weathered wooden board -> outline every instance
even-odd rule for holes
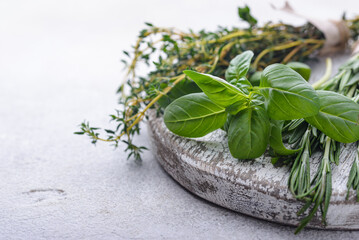
[[[176,181],[191,192],[209,201],[229,209],[262,219],[289,225],[297,225],[300,220],[296,214],[303,204],[292,197],[287,187],[289,172],[288,167],[274,167],[270,161],[270,157],[265,155],[254,160],[240,161],[231,156],[228,149],[225,131],[218,130],[202,138],[188,139],[177,136],[171,133],[165,126],[162,118],[157,118],[153,112],[149,114],[149,128],[152,150],[160,164]],[[348,144],[342,151],[340,156],[341,162],[339,166],[333,166],[333,192],[327,218],[328,225],[325,229],[359,229],[359,205],[356,201],[355,194],[351,192],[349,200],[345,200],[346,194],[346,183],[352,160],[355,155],[355,144]],[[316,228],[322,228],[319,215],[308,226]],[[312,171],[317,169],[320,155],[316,153],[313,157]]]
[[[266,155],[250,161],[239,161],[231,156],[227,146],[227,140],[225,132],[218,130],[202,138],[190,139],[179,137],[171,133],[165,126],[161,117],[157,118],[153,111],[149,115],[149,130],[153,152],[161,165],[176,181],[191,192],[209,201],[229,209],[266,220],[289,225],[298,225],[300,219],[296,214],[303,204],[295,199],[288,190],[287,185],[290,170],[286,167],[274,167],[270,161],[270,157]],[[333,166],[333,192],[327,218],[328,225],[324,227],[321,223],[319,213],[308,226],[314,228],[337,229],[359,229],[359,207],[353,190],[350,194],[349,200],[345,199],[347,190],[346,184],[352,161],[356,153],[356,144],[348,144],[341,152],[339,166]],[[311,167],[312,173],[317,169],[321,154],[313,154]],[[340,56],[334,63],[336,68],[347,56]],[[323,65],[325,61],[321,60],[321,70],[314,72],[317,76],[324,72]]]

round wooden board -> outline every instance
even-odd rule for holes
[[[149,115],[148,128],[153,152],[165,171],[184,187],[198,196],[223,207],[258,218],[283,224],[297,226],[300,220],[296,213],[304,204],[295,199],[289,191],[287,185],[289,174],[289,167],[275,167],[271,164],[270,157],[266,154],[259,158],[245,161],[233,158],[228,149],[226,134],[223,130],[218,130],[204,137],[195,139],[187,139],[172,134],[165,126],[161,117],[157,117],[153,110]],[[346,185],[351,165],[356,153],[356,144],[348,144],[341,150],[339,167],[332,164],[333,174],[333,188],[330,206],[328,211],[326,228],[322,224],[319,212],[307,226],[313,228],[351,230],[359,228],[359,208],[354,191],[350,192],[349,200],[345,200],[347,191]],[[319,152],[312,156],[311,165],[312,175],[317,168],[321,156]],[[344,58],[333,63],[338,65]]]
[[[226,134],[223,130],[218,130],[202,138],[188,139],[174,135],[166,128],[161,117],[157,118],[155,112],[150,112],[149,117],[149,128],[152,150],[159,162],[168,174],[172,176],[176,181],[191,192],[202,198],[226,208],[255,217],[287,225],[298,225],[300,219],[296,214],[303,204],[294,198],[288,190],[287,184],[289,173],[289,167],[273,167],[268,154],[256,159],[243,161],[233,158],[228,150]],[[340,157],[341,161],[339,166],[333,166],[333,191],[327,217],[327,224],[325,228],[321,223],[319,214],[310,222],[309,227],[331,229],[359,229],[359,206],[353,191],[346,201],[346,183],[352,160],[355,156],[355,144],[348,144],[341,152]],[[311,170],[317,169],[321,154],[313,154]]]

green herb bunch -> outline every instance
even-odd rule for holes
[[[281,64],[273,64],[264,69],[261,77],[259,86],[253,86],[246,77],[254,52],[246,51],[232,60],[225,74],[226,80],[208,74],[204,74],[188,70],[183,72],[197,84],[204,93],[193,93],[180,97],[167,106],[164,113],[164,121],[169,130],[180,136],[189,137],[201,137],[225,125],[228,135],[229,150],[234,157],[240,159],[251,159],[261,156],[267,148],[270,139],[276,142],[271,146],[275,150],[282,147],[278,144],[277,134],[271,135],[271,121],[279,127],[281,120],[288,120],[314,116],[318,114],[320,106],[318,94],[303,77],[289,67]]]
[[[141,132],[139,124],[146,116],[146,111],[151,108],[158,107],[159,111],[175,99],[185,94],[199,91],[195,84],[182,73],[185,69],[191,68],[202,73],[208,73],[218,76],[223,77],[231,59],[247,50],[252,50],[256,58],[248,72],[251,76],[257,69],[261,70],[270,64],[279,62],[286,63],[292,61],[303,61],[315,55],[325,42],[324,35],[310,23],[297,27],[281,23],[277,24],[268,23],[261,27],[257,25],[257,21],[251,14],[248,7],[238,8],[238,13],[241,19],[249,24],[248,28],[229,28],[219,27],[218,30],[212,32],[203,30],[196,32],[191,31],[185,32],[172,28],[160,28],[146,22],[147,28],[141,31],[132,51],[124,51],[125,58],[121,60],[126,68],[125,79],[117,91],[121,95],[118,110],[109,117],[115,126],[110,129],[104,129],[106,137],[100,137],[100,128],[91,126],[87,120],[80,125],[80,130],[75,134],[88,135],[94,145],[99,141],[113,143],[116,147],[120,141],[126,144],[129,157],[133,156],[138,161],[141,157],[141,151],[146,148],[133,144],[133,136]],[[136,70],[141,63],[156,68],[146,76],[139,76]],[[357,33],[359,19],[347,20],[353,39],[357,38]]]
[[[320,207],[324,221],[331,194],[331,162],[338,164],[341,142],[357,141],[357,127],[350,125],[358,120],[349,114],[351,120],[347,122],[346,113],[338,111],[334,106],[343,100],[347,107],[357,109],[350,97],[357,101],[357,81],[352,80],[358,71],[358,59],[354,58],[345,65],[335,77],[328,81],[321,81],[312,87],[305,81],[309,78],[310,70],[299,63],[292,63],[292,61],[303,61],[315,56],[324,44],[324,35],[310,23],[297,27],[281,23],[277,24],[268,23],[263,26],[257,26],[257,20],[250,14],[249,7],[237,9],[240,18],[248,23],[248,28],[226,28],[220,27],[215,31],[184,32],[173,28],[160,28],[148,23],[146,29],[141,31],[137,41],[131,51],[123,51],[126,58],[122,60],[127,70],[124,80],[117,91],[121,96],[118,110],[109,117],[115,126],[111,129],[104,129],[107,137],[100,137],[100,128],[90,126],[89,122],[83,121],[77,134],[89,136],[93,144],[102,141],[113,143],[116,147],[122,141],[127,147],[128,156],[140,161],[144,146],[138,146],[133,143],[133,137],[141,131],[139,123],[146,117],[146,111],[151,108],[156,108],[159,114],[165,112],[164,118],[168,127],[177,134],[190,137],[202,136],[218,128],[224,129],[228,134],[231,153],[237,158],[254,158],[261,155],[269,143],[274,162],[283,156],[294,161],[286,160],[291,166],[289,188],[296,197],[307,202],[305,206],[299,213],[305,213],[308,208],[312,206],[308,216],[304,218],[298,230],[305,226]],[[312,152],[319,149],[324,150],[324,155],[315,177],[311,180],[310,171],[310,156]],[[348,183],[348,189],[352,187],[359,192],[359,157],[354,160]],[[352,40],[357,40],[359,33],[359,17],[351,20],[343,19],[350,30]],[[141,63],[155,68],[146,76],[138,76],[136,69]],[[191,105],[196,111],[181,108]],[[241,139],[248,145],[240,145]],[[328,91],[338,92],[346,97]],[[351,128],[344,129],[347,124]],[[249,143],[243,139],[250,139]]]
[[[89,136],[94,145],[99,141],[113,143],[116,148],[120,141],[127,145],[128,157],[132,156],[137,160],[141,160],[141,153],[146,147],[136,146],[133,142],[133,137],[141,132],[139,124],[146,116],[146,110],[156,107],[159,111],[173,100],[185,94],[199,91],[195,84],[181,72],[186,69],[191,68],[199,72],[212,74],[216,76],[223,77],[231,59],[240,53],[250,49],[254,52],[255,60],[248,71],[251,76],[256,70],[261,70],[271,64],[279,62],[285,63],[292,61],[304,61],[311,57],[314,57],[325,41],[324,36],[316,27],[309,23],[296,27],[282,23],[274,24],[268,23],[263,26],[258,26],[257,21],[250,13],[248,6],[238,9],[238,14],[241,19],[249,24],[248,28],[229,28],[219,27],[218,30],[212,32],[203,30],[196,32],[191,31],[185,32],[172,28],[165,28],[157,27],[150,23],[146,23],[147,28],[141,30],[137,40],[133,47],[132,51],[123,51],[125,58],[121,60],[127,69],[124,80],[117,92],[121,95],[118,110],[109,117],[115,126],[111,129],[104,129],[107,137],[100,137],[100,128],[91,126],[87,120],[80,125],[80,130],[76,134]],[[343,19],[350,30],[351,39],[356,40],[359,34],[359,17],[349,20]],[[135,70],[141,63],[156,68],[145,76],[139,76]]]
[[[352,124],[357,124],[358,120],[357,110],[356,106],[346,105],[349,103],[358,102],[359,61],[359,55],[355,55],[346,63],[340,67],[339,71],[334,77],[329,80],[324,79],[314,84],[315,89],[319,89],[321,104],[320,117],[317,119],[309,118],[305,119],[311,124],[306,123],[303,119],[294,120],[287,124],[283,130],[283,134],[288,136],[288,143],[300,149],[291,168],[289,180],[289,188],[296,198],[306,201],[306,205],[299,211],[299,215],[303,214],[307,209],[311,208],[308,215],[302,219],[302,221],[297,230],[298,233],[314,216],[318,209],[321,209],[323,223],[326,224],[325,220],[329,205],[331,195],[332,175],[331,176],[332,163],[338,165],[339,161],[340,151],[342,143],[348,143],[357,141],[358,133],[355,129],[351,128]],[[316,150],[320,150],[324,152],[316,173],[312,180],[310,177],[310,154]],[[351,187],[358,191],[358,173],[357,169],[358,157],[353,160],[353,165],[348,180],[348,194]],[[324,131],[330,127],[334,127],[338,130],[332,132]],[[335,92],[329,94],[328,90]]]
[[[352,96],[356,90],[359,79],[359,75],[355,75],[358,69],[359,60],[357,56],[343,67],[338,75],[330,81],[316,84],[316,88],[325,90],[315,90],[296,70],[308,78],[308,68],[297,68],[298,64],[291,64],[295,70],[286,65],[278,64],[268,65],[261,74],[259,86],[253,86],[246,77],[253,53],[247,50],[232,60],[225,74],[226,80],[210,75],[188,70],[183,72],[199,86],[203,93],[193,93],[180,97],[167,106],[164,113],[164,121],[169,130],[180,136],[189,137],[201,137],[219,128],[226,130],[228,134],[228,146],[233,157],[240,159],[251,159],[261,156],[266,150],[269,142],[272,153],[280,156],[297,154],[292,166],[289,181],[289,188],[296,198],[307,201],[305,205],[297,214],[301,215],[312,206],[308,215],[304,217],[296,231],[299,232],[313,217],[320,207],[324,224],[328,209],[332,190],[331,169],[331,163],[339,164],[340,143],[351,143],[359,140],[359,105],[349,97],[327,90],[334,90]],[[321,147],[324,152],[316,174],[311,180],[310,171],[310,158],[311,152]],[[358,158],[356,158],[349,178],[348,187],[358,188]],[[298,148],[288,149],[283,142],[283,132],[289,133],[288,143]]]

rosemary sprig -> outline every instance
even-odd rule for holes
[[[305,199],[307,203],[303,207],[298,213],[298,216],[302,214],[313,204],[314,204],[308,215],[304,218],[301,221],[295,232],[296,234],[300,232],[309,222],[314,216],[319,207],[322,213],[322,221],[325,226],[326,222],[326,216],[328,209],[331,195],[332,191],[332,177],[330,163],[335,161],[333,157],[330,153],[333,151],[333,147],[332,141],[329,137],[325,137],[325,142],[323,143],[324,149],[324,154],[320,162],[317,172],[312,181],[311,184],[313,187],[308,191],[303,194],[295,196],[299,199]]]
[[[310,138],[312,133],[311,127],[304,126],[306,129],[303,137],[298,139],[299,143],[298,145],[301,147],[301,151],[298,153],[291,169],[289,180],[289,188],[293,195],[297,196],[302,195],[308,191],[310,187],[310,166],[309,162],[311,150]],[[294,134],[291,136],[299,136]],[[295,143],[290,141],[289,143]]]
[[[357,153],[352,164],[352,166],[349,175],[347,185],[347,194],[346,198],[348,201],[350,190],[352,187],[356,192],[357,196],[357,200],[359,203],[359,147],[357,150]]]
[[[296,143],[289,141],[289,143],[302,147],[302,150],[298,153],[292,166],[288,184],[291,191],[296,198],[301,200],[305,200],[307,204],[297,213],[302,216],[309,207],[313,205],[307,216],[303,218],[295,233],[297,233],[309,223],[319,208],[322,213],[322,218],[323,224],[325,224],[331,193],[331,174],[330,163],[339,164],[340,148],[341,144],[333,140],[318,131],[313,127],[307,124],[306,130],[303,130],[303,126],[299,124],[300,120],[293,120],[288,125],[287,132],[291,130],[291,139],[295,139]],[[332,78],[328,80],[329,71],[326,71],[324,78],[313,85],[317,89],[323,89],[337,92],[350,97],[354,97],[353,100],[357,102],[358,98],[357,90],[359,79],[359,54],[352,58],[340,68],[338,73]],[[317,149],[318,145],[324,150],[324,154],[316,173],[312,181],[310,179],[310,163],[308,155]],[[354,160],[348,182],[348,194],[351,187],[357,190],[359,189],[359,172],[357,167],[358,155]],[[331,68],[331,62],[327,61],[328,70]],[[301,135],[299,131],[305,131],[305,135]]]

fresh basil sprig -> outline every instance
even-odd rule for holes
[[[275,121],[281,120],[304,119],[327,136],[336,141],[347,143],[359,140],[359,126],[358,121],[359,105],[348,98],[339,94],[323,90],[317,91],[298,73],[286,65],[278,64],[269,65],[261,74],[260,85],[253,87],[246,77],[253,54],[251,51],[246,51],[233,59],[225,74],[226,80],[211,75],[188,70],[183,72],[195,82],[205,95],[201,94],[189,94],[175,100],[166,108],[164,120],[168,129],[180,136],[189,137],[200,137],[223,126],[226,121],[225,112],[233,115],[227,125],[229,149],[234,157],[240,159],[256,158],[263,154],[269,142],[275,153],[282,155],[293,154],[300,150],[286,149],[281,141],[280,125]],[[308,72],[304,71],[307,77]],[[300,72],[299,68],[295,69]]]
[[[279,144],[281,135],[272,128],[274,134],[271,135],[271,120],[273,127],[274,120],[288,120],[313,116],[318,114],[320,106],[318,96],[316,92],[301,75],[287,66],[280,64],[274,64],[267,67],[262,73],[259,87],[253,87],[246,77],[253,54],[251,51],[245,51],[232,60],[225,74],[226,80],[218,77],[189,70],[183,72],[194,81],[208,98],[203,102],[203,95],[197,94],[190,94],[179,98],[171,103],[166,109],[164,115],[164,121],[169,130],[180,136],[189,137],[198,137],[224,126],[223,117],[224,111],[232,115],[227,126],[229,150],[234,157],[240,159],[249,159],[261,156],[267,148],[270,139],[275,150],[280,153],[294,154],[296,150],[287,149]],[[216,115],[220,116],[216,123],[211,123],[209,128],[208,119],[214,120]],[[213,106],[222,107],[223,110],[211,112]]]

